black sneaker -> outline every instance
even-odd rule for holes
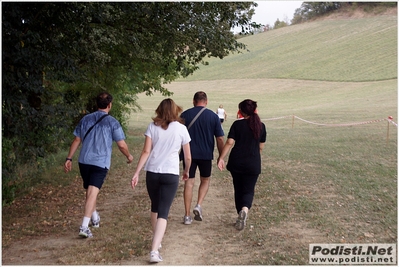
[[[202,207],[201,209],[200,205],[197,204],[194,209],[193,212],[195,216],[194,215],[194,220],[201,221],[203,220],[202,215]]]

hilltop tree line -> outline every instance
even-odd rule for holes
[[[339,12],[343,10],[351,10],[355,9],[360,8],[365,12],[384,11],[386,8],[395,7],[397,6],[397,2],[303,2],[299,8],[295,10],[295,12],[291,21],[287,19],[283,20],[277,19],[273,25],[265,25],[266,30],[276,29],[288,26],[302,23],[316,19],[330,14],[334,12]]]
[[[224,58],[230,53],[239,52],[246,47],[236,39],[230,29],[239,26],[243,27],[243,32],[248,33],[256,4],[251,2],[36,2],[2,2],[2,9],[2,148],[2,166],[3,204],[12,199],[15,190],[16,170],[23,163],[37,169],[41,160],[69,144],[72,132],[77,122],[86,114],[95,110],[95,96],[102,91],[109,91],[115,98],[112,115],[121,121],[124,128],[128,111],[140,109],[136,102],[137,95],[141,93],[151,94],[159,92],[166,96],[171,94],[163,85],[181,77],[185,77],[192,74],[200,64],[206,64],[206,57]]]
[[[360,8],[365,12],[374,11],[379,8],[383,9],[389,7],[396,7],[398,2],[303,2],[300,8],[296,9],[291,24],[298,24],[324,16],[333,12],[339,11],[344,9],[349,10],[353,9]]]

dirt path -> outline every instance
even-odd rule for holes
[[[160,251],[164,261],[157,265],[211,265],[218,264],[223,255],[224,251],[217,249],[219,240],[215,240],[220,235],[221,229],[227,227],[234,231],[233,224],[234,218],[226,214],[226,208],[232,205],[230,201],[223,196],[222,188],[218,188],[217,184],[213,183],[208,193],[203,206],[203,222],[193,220],[191,225],[183,225],[184,207],[182,193],[182,184],[180,184],[178,195],[181,195],[175,199],[171,209],[166,233],[162,243],[162,248]],[[148,264],[148,254],[141,258],[122,262],[121,265],[144,265]],[[194,191],[196,197],[199,183],[197,178]],[[196,204],[193,201],[192,208]]]
[[[165,260],[157,265],[217,265],[234,264],[233,256],[240,245],[232,242],[240,233],[234,229],[233,224],[235,220],[234,207],[232,200],[232,190],[227,170],[224,178],[212,178],[210,188],[203,205],[203,222],[193,221],[192,225],[183,225],[182,220],[184,214],[183,193],[183,181],[179,186],[178,192],[171,209],[166,233],[162,245],[161,254]],[[66,231],[62,231],[58,234],[48,234],[28,239],[15,240],[2,251],[2,265],[56,265],[71,261],[65,257],[64,251],[82,241],[76,234],[74,230],[80,221],[80,214],[76,214]],[[131,199],[131,189],[127,187],[118,187],[105,195],[101,207],[101,213],[106,217],[111,218],[114,208],[118,205],[122,206]],[[114,264],[120,265],[148,265],[149,256],[147,252],[142,256],[137,257],[133,256],[126,260]],[[194,207],[199,185],[199,179],[196,179],[192,207]],[[79,179],[75,184],[77,191],[81,190]],[[96,240],[86,240],[92,242]]]

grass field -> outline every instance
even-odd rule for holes
[[[199,90],[207,92],[209,100],[208,108],[216,110],[219,104],[224,104],[229,119],[223,125],[226,133],[234,120],[238,103],[248,97],[258,102],[259,115],[267,126],[268,136],[263,155],[262,175],[257,186],[254,206],[251,212],[251,220],[256,220],[254,230],[246,236],[249,244],[265,243],[273,246],[278,253],[272,253],[265,248],[274,257],[265,259],[256,255],[263,250],[255,247],[252,252],[252,260],[243,264],[306,264],[307,254],[302,245],[316,242],[329,243],[397,243],[397,127],[386,120],[390,116],[397,117],[397,17],[379,17],[355,20],[327,21],[295,26],[243,39],[250,51],[228,57],[222,60],[210,60],[210,66],[205,66],[193,76],[166,86],[175,94],[171,97],[185,109],[192,107],[192,95]],[[138,99],[145,112],[131,116],[130,124],[132,128],[144,130],[159,103],[164,97],[156,95],[151,97],[143,96]],[[292,120],[292,115],[327,126],[319,126],[296,119]],[[226,173],[215,171],[213,176],[222,180]],[[343,128],[335,124],[350,124]],[[356,125],[359,121],[365,124]]]
[[[197,90],[207,91],[209,99],[208,108],[215,110],[219,104],[223,104],[228,115],[227,121],[223,124],[226,134],[235,116],[238,103],[247,97],[258,101],[260,117],[266,125],[268,134],[267,140],[263,154],[262,172],[256,189],[254,205],[251,211],[251,218],[254,228],[243,237],[247,244],[264,244],[260,248],[256,245],[249,249],[252,259],[241,264],[307,264],[306,246],[310,243],[396,243],[397,237],[397,127],[387,121],[388,116],[397,116],[397,79],[374,82],[344,82],[310,81],[279,79],[227,79],[225,80],[181,82],[173,83],[167,87],[175,94],[171,97],[186,109],[192,106],[192,97]],[[140,96],[139,100],[144,112],[132,116],[129,124],[132,135],[144,141],[141,136],[154,113],[157,106],[164,97],[158,94],[151,97]],[[224,186],[231,183],[225,172],[218,172],[215,165],[213,186]],[[292,120],[292,114],[306,120],[328,126],[320,126],[302,121],[298,119]],[[259,253],[274,256],[265,258],[257,256]],[[347,126],[334,126],[337,124],[351,124]],[[366,123],[357,125],[360,121]]]
[[[210,66],[204,67],[186,80],[180,80],[166,86],[173,94],[172,98],[185,109],[192,107],[192,97],[196,91],[203,90],[208,94],[208,109],[215,110],[222,103],[229,117],[223,125],[226,135],[235,117],[238,103],[248,97],[258,102],[259,115],[267,127],[268,137],[262,156],[262,171],[256,188],[254,204],[250,216],[251,228],[234,237],[228,229],[221,229],[208,251],[210,256],[203,259],[202,265],[218,265],[222,262],[212,260],[216,250],[233,250],[224,263],[230,265],[308,265],[308,244],[313,243],[397,243],[397,126],[387,121],[388,116],[393,116],[393,121],[398,122],[397,67],[397,16],[378,16],[371,18],[321,21],[283,28],[241,39],[251,52],[233,55],[221,60],[210,60]],[[34,258],[39,249],[32,246],[29,239],[76,234],[76,226],[81,220],[83,196],[77,168],[67,177],[58,165],[46,166],[42,184],[28,195],[16,201],[13,206],[3,208],[3,263],[17,265],[12,260],[18,258],[25,241],[27,255],[31,257],[27,264],[73,264],[123,264],[147,254],[151,235],[148,220],[148,198],[143,184],[132,198],[126,180],[134,170],[126,170],[125,157],[114,156],[109,178],[99,199],[103,205],[103,214],[112,214],[109,218],[112,229],[102,228],[95,241],[90,242],[88,252],[82,251],[80,242],[66,238],[48,245],[51,257]],[[138,101],[144,111],[130,115],[127,141],[137,163],[144,141],[143,134],[163,96],[156,93],[150,97],[141,94]],[[214,164],[212,186],[232,202],[231,179],[228,172],[219,172]],[[297,119],[292,120],[293,115],[308,121],[327,125],[320,126]],[[54,157],[63,163],[65,152]],[[238,252],[246,253],[246,257],[238,257]],[[113,231],[113,229],[130,229],[126,231]],[[12,255],[13,243],[17,248]],[[352,124],[340,127],[335,124]]]

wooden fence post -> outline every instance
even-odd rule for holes
[[[388,118],[387,124],[388,122],[387,129],[387,134],[386,143],[390,142],[389,141],[389,129],[390,123],[393,118],[394,117],[390,116]]]

